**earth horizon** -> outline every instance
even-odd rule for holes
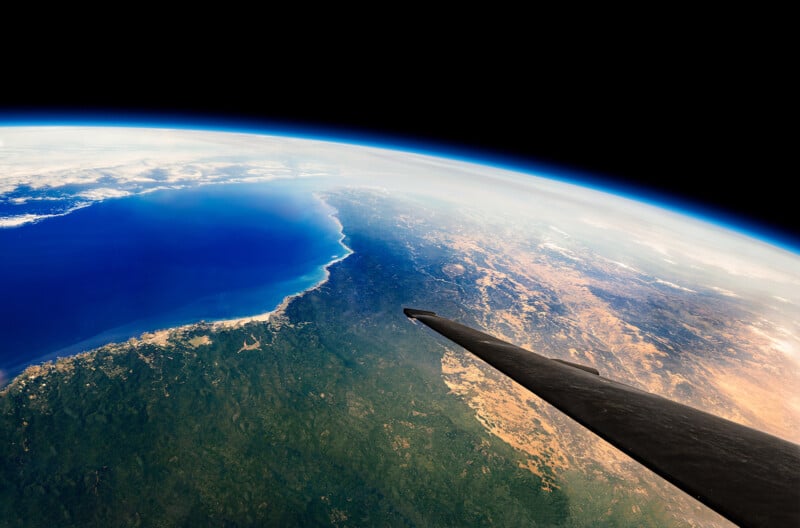
[[[10,373],[0,392],[0,437],[7,446],[1,472],[0,514],[5,526],[359,525],[414,526],[732,526],[726,520],[662,480],[460,348],[410,324],[401,309],[408,306],[432,310],[542,354],[596,367],[602,375],[800,443],[800,257],[798,253],[679,212],[550,178],[430,155],[307,139],[202,130],[77,127],[0,127],[0,250],[8,256],[0,266],[9,301],[4,305],[0,367]],[[28,365],[19,375],[11,366]]]

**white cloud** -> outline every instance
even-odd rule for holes
[[[656,278],[655,282],[672,288],[688,292],[695,293],[696,293],[696,291],[679,285],[672,282]]]
[[[112,188],[99,188],[88,190],[77,194],[76,196],[94,201],[99,201],[110,198],[117,198],[131,195],[131,192]]]
[[[35,222],[54,215],[51,215],[23,214],[14,216],[0,217],[0,228],[12,228]]]
[[[610,260],[609,262],[616,265],[620,267],[631,271],[637,272],[639,271],[635,268],[625,263],[618,261]]]
[[[712,286],[711,289],[722,295],[730,297],[739,297],[735,292],[722,288],[714,286]]]
[[[543,242],[538,247],[550,250],[556,252],[569,259],[575,261],[582,261],[582,259],[576,256],[569,250],[565,248],[559,246],[551,242]]]

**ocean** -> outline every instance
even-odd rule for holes
[[[106,200],[62,216],[14,228],[0,229],[0,372],[13,376],[30,364],[58,356],[71,355],[109,342],[122,341],[148,331],[192,323],[255,315],[274,309],[286,296],[307,290],[325,277],[324,266],[349,252],[340,241],[340,227],[330,208],[311,194],[306,185],[275,181],[256,184],[207,185],[188,189],[157,191],[141,195]]]

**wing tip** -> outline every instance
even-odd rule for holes
[[[432,311],[423,310],[410,308],[403,308],[403,312],[408,318],[415,319],[419,316],[436,316],[437,314]]]

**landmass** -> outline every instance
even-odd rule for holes
[[[403,306],[425,307],[545,354],[592,365],[608,376],[795,438],[797,434],[794,409],[774,405],[778,397],[756,392],[760,402],[744,404],[739,381],[745,377],[753,388],[773,373],[780,384],[797,375],[770,347],[756,355],[766,338],[748,329],[746,306],[716,291],[713,311],[704,310],[712,293],[677,289],[608,262],[591,264],[569,247],[531,247],[531,240],[497,235],[496,227],[447,205],[350,189],[324,197],[336,210],[353,253],[329,267],[327,279],[308,292],[289,298],[267,317],[223,323],[201,323],[159,332],[27,369],[0,392],[0,441],[6,446],[0,467],[0,518],[3,526],[184,526],[312,525],[451,526],[731,526],[728,522],[675,489],[471,356],[403,317]],[[741,368],[765,359],[788,371]],[[770,406],[772,415],[753,413],[753,405]]]

